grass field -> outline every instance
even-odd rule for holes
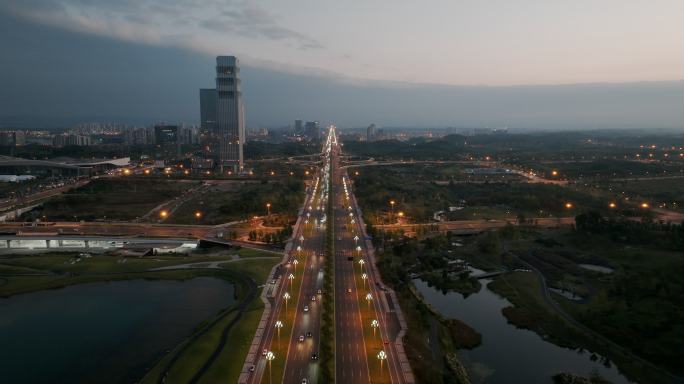
[[[33,219],[38,218],[48,221],[75,221],[82,220],[91,221],[96,219],[119,220],[131,220],[144,215],[161,203],[179,195],[186,190],[195,186],[199,182],[187,182],[151,180],[141,179],[97,179],[86,185],[50,199],[43,206],[23,215],[23,219]]]

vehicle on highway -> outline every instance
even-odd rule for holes
[[[311,333],[310,331],[306,333],[306,337],[308,338],[312,338],[313,337],[312,335],[312,331]]]
[[[308,312],[309,311],[309,307],[308,306],[304,306],[304,312]]]
[[[318,360],[318,357],[316,353],[312,353],[311,356],[311,360]]]
[[[350,293],[352,293],[352,289],[350,288],[348,288],[347,292]]]
[[[317,292],[317,294],[321,295],[322,294],[322,290],[320,289],[318,289]]]
[[[302,384],[307,384],[308,382],[309,381],[305,378],[303,379],[302,380]]]
[[[311,296],[311,301],[316,301],[316,296],[314,295]]]
[[[251,372],[254,372],[256,367],[255,365],[251,365],[249,368],[250,373]]]
[[[262,356],[266,356],[268,351],[265,347],[262,351]]]
[[[303,334],[299,336],[298,340],[299,342],[303,342],[305,339],[304,335]]]

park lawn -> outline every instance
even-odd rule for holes
[[[55,197],[45,202],[43,206],[23,215],[26,219],[39,218],[49,221],[68,221],[105,219],[110,220],[131,220],[144,215],[152,209],[163,202],[178,196],[188,189],[194,187],[198,182],[163,181],[130,178],[132,179],[97,179],[82,187],[73,189],[66,193]]]
[[[250,346],[263,312],[263,304],[259,297],[251,303],[249,310],[244,313],[241,320],[235,324],[228,334],[226,344],[215,362],[209,368],[199,381],[200,384],[210,384],[220,382],[237,382],[243,366],[245,358],[249,350]]]
[[[264,251],[256,249],[250,248],[243,248],[238,251],[238,255],[242,258],[251,258],[268,257],[272,257],[276,256],[282,258],[282,253],[277,254],[273,252]]]
[[[237,312],[232,311],[222,317],[219,321],[214,324],[203,334],[197,338],[192,340],[179,359],[175,361],[169,370],[166,382],[170,384],[179,383],[188,383],[195,376],[218,346],[224,328],[237,316]],[[220,381],[228,382],[227,377]]]
[[[213,225],[242,220],[250,219],[254,216],[265,216],[268,212],[266,204],[271,203],[270,213],[280,215],[290,218],[295,218],[304,196],[304,182],[298,178],[291,179],[280,179],[271,181],[251,182],[241,181],[237,183],[213,185],[184,202],[166,221],[167,223],[180,224],[200,224]],[[195,212],[201,212],[202,216],[199,220],[195,217]]]

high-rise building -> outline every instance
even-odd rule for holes
[[[216,63],[216,83],[217,99],[216,116],[219,147],[219,161],[221,167],[230,167],[236,172],[240,172],[244,169],[243,154],[243,146],[245,139],[244,110],[240,80],[239,60],[233,56],[218,56]]]
[[[159,145],[174,144],[178,144],[178,126],[172,125],[157,125],[154,127],[155,137],[155,143]]]
[[[308,138],[313,141],[318,141],[320,138],[320,125],[318,121],[310,121],[305,123],[305,133]]]
[[[375,124],[372,124],[368,126],[367,131],[367,141],[370,142],[374,140],[376,132],[375,133],[376,128]]]
[[[295,119],[294,132],[296,135],[300,135],[303,134],[303,124],[302,120],[297,119],[296,121]]]
[[[200,89],[200,114],[201,128],[203,132],[208,132],[212,135],[216,135],[217,123],[216,124],[217,116],[217,89]]]

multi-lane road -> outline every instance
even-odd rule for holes
[[[267,311],[255,336],[251,351],[246,360],[240,383],[320,383],[319,351],[324,272],[323,263],[332,262],[334,266],[335,378],[338,383],[412,383],[413,378],[401,344],[402,323],[400,309],[393,298],[390,290],[383,285],[374,264],[373,250],[364,231],[361,217],[346,170],[340,167],[340,148],[333,126],[323,149],[320,168],[308,186],[304,205],[301,210],[292,240],[286,251],[283,265],[276,270],[272,285],[266,288]],[[333,226],[334,238],[334,260],[328,260],[325,255],[327,226]],[[333,217],[325,217],[328,199],[332,199]]]

